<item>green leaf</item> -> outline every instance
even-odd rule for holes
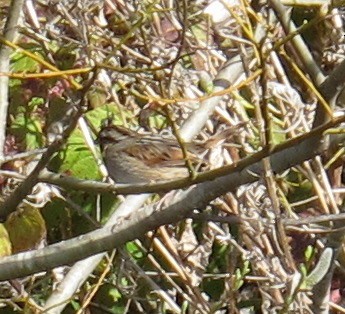
[[[41,123],[37,116],[33,115],[29,116],[23,113],[19,113],[15,118],[11,126],[11,133],[15,135],[19,141],[25,145],[27,149],[35,149],[43,146],[43,137],[42,132]]]
[[[151,128],[153,128],[162,129],[162,128],[167,126],[167,118],[160,114],[155,113],[149,117],[149,124]]]
[[[10,79],[9,82],[9,87],[11,88],[21,86],[22,82],[22,80],[16,79]]]
[[[304,253],[305,259],[306,261],[310,261],[315,255],[315,248],[313,246],[309,245],[308,245]]]
[[[237,268],[235,271],[235,277],[236,279],[235,284],[235,288],[236,290],[240,289],[244,282],[243,278],[249,273],[250,273],[250,264],[248,260],[244,260],[241,269]]]
[[[63,172],[69,175],[84,179],[98,180],[101,178],[98,169],[96,162],[87,145],[86,145],[84,137],[80,129],[75,129],[67,141],[65,150],[60,153],[57,159],[54,159],[55,165],[59,164],[58,169],[59,172]],[[120,115],[118,107],[112,104],[102,106],[90,111],[86,115],[89,121],[94,125],[96,129],[99,129],[101,124],[102,120],[114,116],[114,123],[120,123],[122,116],[126,117],[126,112]]]
[[[72,133],[67,142],[65,151],[60,154],[62,160],[62,164],[59,171],[71,175],[83,179],[100,179],[96,162],[90,151],[85,143],[85,141],[81,131],[77,129]]]
[[[125,310],[126,300],[124,300],[119,290],[113,285],[108,283],[104,283],[98,290],[95,296],[93,301],[98,304],[101,304],[103,308],[107,310],[106,312],[115,314],[118,313],[123,313],[127,312]],[[96,314],[100,313],[104,313],[104,310],[97,310],[95,309],[91,312]]]
[[[32,97],[29,103],[28,102],[28,106],[32,112],[33,111],[36,110],[39,106],[44,105],[45,101],[43,98],[39,97]]]
[[[41,66],[38,62],[34,60],[30,57],[25,55],[20,52],[15,52],[11,57],[11,67],[10,67],[12,72],[23,72],[27,73],[29,72],[34,73],[39,71]]]
[[[308,272],[307,268],[305,264],[301,264],[299,265],[300,271],[301,273],[304,278],[306,277]]]
[[[329,272],[333,258],[334,252],[331,248],[328,247],[327,246],[321,254],[319,260],[312,271],[306,278],[304,282],[304,284],[307,288],[311,288],[321,281],[324,277]]]
[[[98,129],[101,127],[101,124],[104,119],[110,118],[114,117],[114,123],[117,124],[123,124],[123,120],[125,119],[132,120],[133,116],[131,112],[130,111],[126,111],[124,110],[120,112],[118,106],[113,103],[110,103],[105,105],[101,106],[98,107],[93,110],[89,111],[86,115],[90,122]]]
[[[286,140],[286,136],[283,130],[278,124],[274,123],[272,125],[272,129],[270,130],[271,136],[271,144],[276,145],[285,141]]]
[[[131,254],[133,258],[138,259],[140,259],[144,257],[143,253],[138,247],[135,243],[136,242],[128,242],[126,245],[126,247],[127,251]]]
[[[236,281],[235,282],[235,290],[237,290],[242,286],[244,282],[242,278],[243,278],[243,274],[242,276],[240,269],[236,269],[235,274]]]

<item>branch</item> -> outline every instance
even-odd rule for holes
[[[256,182],[263,169],[260,161],[237,170],[233,173],[205,182],[197,184],[186,191],[180,191],[174,198],[169,206],[160,210],[155,210],[154,206],[148,206],[141,210],[136,211],[135,214],[118,219],[115,225],[106,227],[67,241],[61,242],[33,252],[26,252],[3,258],[0,262],[0,280],[4,280],[26,276],[41,271],[68,264],[98,253],[119,247],[125,243],[141,236],[147,232],[165,224],[175,223],[188,216],[195,208],[202,209],[211,201],[225,193],[233,191],[241,185]],[[295,146],[284,149],[271,155],[271,161],[272,169],[276,174],[316,156],[319,152],[316,148],[320,147],[322,136],[321,132],[315,132],[313,136],[302,141]]]
[[[320,126],[307,133],[289,140],[273,147],[270,145],[266,146],[260,151],[233,164],[224,166],[213,170],[201,173],[192,179],[188,177],[181,179],[162,183],[142,184],[124,184],[116,185],[88,180],[83,180],[72,177],[65,176],[47,171],[42,172],[39,176],[39,181],[59,186],[67,190],[79,190],[96,193],[105,193],[112,192],[123,195],[149,193],[160,193],[178,189],[186,188],[195,184],[213,180],[222,176],[230,174],[239,173],[246,167],[252,167],[256,168],[260,167],[261,160],[282,152],[285,154],[296,154],[295,148],[297,144],[307,140],[313,138],[318,134],[321,138],[323,133],[330,128],[332,128],[345,121],[345,117],[342,116]],[[280,162],[285,162],[283,157]]]
[[[0,166],[2,165],[4,156],[4,147],[6,136],[6,132],[8,105],[8,86],[9,78],[5,76],[0,76]],[[15,37],[17,33],[17,26],[19,22],[23,4],[25,0],[13,0],[10,7],[6,24],[4,29],[3,36],[6,40],[11,42],[14,41]],[[10,48],[3,44],[0,44],[0,72],[9,72],[9,66],[10,62],[9,57],[11,52]]]
[[[49,297],[44,308],[47,309],[54,306],[54,313],[60,313],[63,309],[68,301],[87,278],[101,260],[104,254],[99,254],[78,262],[71,268],[66,277],[61,283],[58,290]],[[205,124],[208,118],[212,115],[215,108],[222,96],[216,96],[201,102],[199,109],[194,111],[182,127],[179,134],[187,141],[192,139],[196,135],[197,135]],[[238,56],[229,61],[218,74],[213,83],[215,86],[215,92],[221,91],[231,86],[236,82],[243,73],[243,66]],[[141,195],[133,195],[126,198],[125,202],[120,205],[105,226],[114,225],[120,217],[125,214],[135,213],[142,206],[149,196],[146,193]],[[90,187],[93,192],[95,192],[95,188],[106,189],[113,192],[114,186],[98,182],[86,182],[82,182],[83,187]],[[75,187],[78,179],[72,178],[61,178],[61,180],[65,180],[70,183]],[[47,172],[41,174],[40,180],[47,176]],[[55,178],[60,175],[48,174],[51,178]]]

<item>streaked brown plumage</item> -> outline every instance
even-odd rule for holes
[[[101,148],[105,164],[108,170],[110,177],[117,183],[136,183],[162,181],[174,180],[188,176],[188,172],[181,148],[177,140],[172,138],[164,138],[158,135],[150,134],[141,134],[120,126],[109,125],[102,128],[99,134],[98,138]],[[198,157],[204,150],[208,148],[209,144],[213,145],[215,141],[214,138],[204,143],[185,143],[188,153],[188,158],[194,167],[198,168],[204,161]]]

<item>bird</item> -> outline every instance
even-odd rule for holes
[[[132,130],[116,125],[108,125],[101,128],[98,138],[104,162],[110,177],[117,183],[133,184],[137,183],[166,181],[188,177],[189,173],[181,147],[178,141],[174,138],[168,138],[151,133],[147,134],[141,134]],[[187,150],[187,157],[193,166],[198,169],[206,162],[198,155],[205,149],[202,143],[192,143],[184,143]]]

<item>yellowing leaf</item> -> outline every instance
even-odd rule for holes
[[[45,222],[40,212],[37,208],[32,207],[26,204],[25,207],[18,210],[10,215],[9,216],[6,221],[5,224],[7,230],[12,244],[13,249],[13,253],[30,250],[32,249],[36,249],[39,245],[46,237],[46,229]]]
[[[0,224],[0,257],[8,256],[11,255],[12,250],[12,246],[10,240],[9,235],[4,225],[5,224]]]

